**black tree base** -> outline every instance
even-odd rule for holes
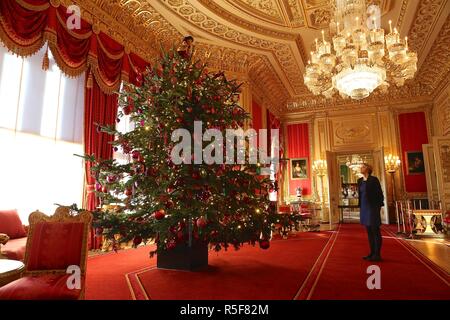
[[[182,270],[193,270],[203,268],[208,266],[208,244],[201,242],[196,242],[190,247],[186,244],[178,244],[175,248],[171,250],[167,250],[157,254],[157,268],[165,269]]]

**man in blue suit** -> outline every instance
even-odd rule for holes
[[[361,165],[361,174],[364,176],[357,180],[358,182],[360,216],[360,223],[365,226],[368,234],[370,249],[370,254],[362,258],[371,261],[381,261],[381,254],[382,238],[380,229],[381,223],[381,215],[380,213],[381,209],[384,205],[384,198],[382,189],[378,178],[372,175],[373,168],[369,164],[365,163]]]

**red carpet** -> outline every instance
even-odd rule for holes
[[[338,232],[301,233],[288,240],[273,240],[269,250],[262,250],[258,247],[246,246],[239,251],[231,250],[227,252],[210,252],[209,261],[210,266],[206,271],[192,272],[161,270],[155,269],[156,259],[148,259],[149,246],[89,258],[88,269],[86,299],[166,299],[170,300],[223,299],[243,300],[250,299],[284,300],[297,299],[450,299],[449,275],[430,261],[416,252],[404,241],[394,238],[394,234],[385,227],[383,234],[383,261],[377,264],[381,269],[381,290],[369,290],[366,286],[366,281],[369,276],[366,272],[367,267],[372,264],[361,259],[368,251],[367,237],[364,228],[359,225],[340,225]]]
[[[331,232],[320,233],[301,233],[288,240],[273,240],[268,250],[263,250],[258,247],[247,245],[237,251],[233,249],[217,253],[212,251],[209,255],[209,269],[202,272],[191,272],[160,270],[155,269],[156,258],[148,259],[149,247],[143,247],[93,257],[88,260],[88,267],[86,287],[86,299],[238,299],[293,299],[310,270],[330,239]]]
[[[86,299],[91,300],[121,300],[132,299],[132,295],[125,277],[127,273],[146,267],[154,263],[154,259],[150,260],[149,257],[150,247],[141,247],[136,249],[131,249],[90,257],[88,259],[87,267],[86,290]]]
[[[362,260],[361,257],[368,253],[368,244],[365,230],[360,225],[342,225],[333,247],[306,299],[357,299],[361,300],[372,299],[381,300],[402,299],[450,299],[449,275],[433,264],[428,264],[422,257],[415,254],[404,245],[404,241],[395,238],[394,234],[386,228],[383,228],[383,244],[382,251],[383,261],[376,263]],[[379,265],[381,272],[381,290],[368,290],[366,283],[368,276],[367,267],[373,264]]]

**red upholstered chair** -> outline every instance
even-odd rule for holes
[[[48,216],[38,211],[32,213],[29,218],[30,226],[25,255],[25,270],[21,278],[0,288],[0,300],[61,300],[80,299],[84,298],[84,288],[86,268],[88,234],[93,215],[87,211],[73,213],[69,207],[59,207],[53,216]],[[67,272],[68,266],[79,266],[81,289],[70,289],[67,283],[72,274]]]
[[[0,258],[4,258],[16,260],[24,260],[25,249],[27,237],[27,229],[22,223],[19,217],[17,210],[13,209],[11,210],[0,210]]]

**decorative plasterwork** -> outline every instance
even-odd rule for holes
[[[266,50],[275,55],[277,61],[288,81],[294,94],[300,94],[303,90],[303,78],[300,66],[294,57],[294,53],[289,45],[285,43],[272,41],[254,36],[240,31],[235,28],[226,25],[214,20],[193,6],[189,0],[160,0],[164,3],[172,10],[185,19],[213,35],[246,47]]]
[[[409,40],[409,44],[412,50],[416,51],[420,55],[424,47],[427,42],[426,40],[429,36],[432,29],[434,25],[433,23],[441,10],[443,5],[447,0],[424,0],[420,2],[415,18],[408,35]]]
[[[201,43],[197,43],[195,46],[195,50],[193,60],[201,60],[207,63],[209,69],[224,70],[234,73],[241,73],[244,77],[248,75],[250,69],[262,59],[259,55],[245,51],[232,49],[220,46]]]
[[[284,104],[278,103],[281,101],[286,102],[289,96],[285,89],[284,89],[282,81],[277,77],[273,67],[266,57],[264,57],[249,69],[249,77],[252,85],[253,91],[261,97],[264,97],[265,105],[270,110],[276,115],[281,114],[284,110]]]
[[[170,45],[174,39],[180,37],[177,31],[157,12],[150,6],[144,2],[140,2],[131,0],[52,0],[54,6],[60,3],[66,7],[75,4],[81,8],[81,17],[92,24],[95,32],[104,32],[120,43],[124,44],[126,51],[132,51],[149,61],[153,60],[157,55],[160,49],[160,44],[166,47]]]
[[[102,31],[124,44],[127,50],[135,52],[144,58],[151,61],[156,57],[161,45],[166,48],[178,43],[183,33],[189,29],[202,36],[196,36],[196,47],[200,56],[210,52],[208,63],[213,69],[221,69],[241,75],[252,83],[267,104],[273,105],[273,113],[324,111],[344,108],[355,108],[379,104],[380,99],[387,101],[389,105],[398,105],[414,100],[428,102],[436,92],[441,90],[444,82],[450,80],[449,51],[449,24],[448,19],[435,42],[437,19],[442,26],[442,7],[449,4],[449,0],[420,0],[414,21],[409,20],[414,16],[405,14],[409,9],[417,7],[410,2],[419,0],[402,0],[401,6],[396,5],[393,13],[393,0],[373,0],[381,5],[383,14],[388,12],[395,15],[398,27],[411,24],[411,29],[408,34],[411,47],[418,50],[419,55],[434,42],[429,55],[424,61],[414,81],[408,83],[402,88],[391,87],[387,93],[377,93],[362,102],[358,101],[344,100],[339,97],[329,100],[311,95],[304,85],[302,65],[309,59],[305,44],[308,48],[313,39],[318,36],[318,28],[325,26],[328,18],[329,0],[220,0],[51,0],[65,5],[78,4],[82,10],[82,17],[92,24],[96,32]],[[303,19],[303,23],[294,24],[292,19],[296,14]],[[162,9],[161,5],[170,10],[158,12],[155,7]],[[269,22],[277,20],[277,16],[281,17],[282,23]],[[239,11],[235,8],[245,6],[246,10]],[[247,19],[253,15],[255,19]],[[274,14],[272,9],[279,13]]]
[[[446,21],[439,34],[430,51],[430,55],[426,59],[421,68],[418,76],[417,81],[426,86],[427,93],[431,94],[438,89],[443,81],[445,81],[450,71],[450,15]]]

